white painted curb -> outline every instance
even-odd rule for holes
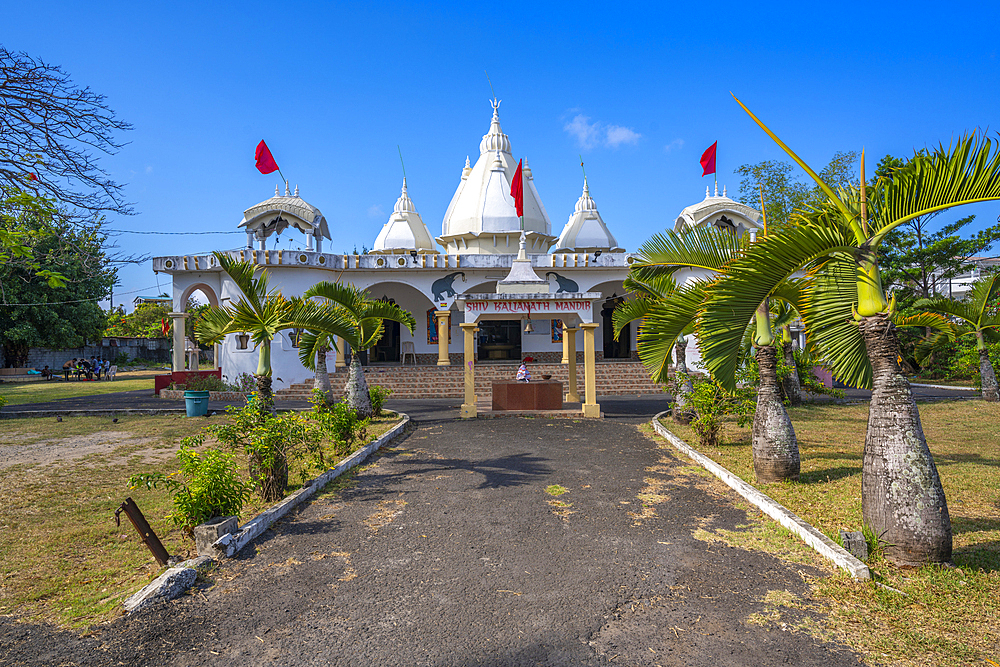
[[[934,384],[912,383],[911,381],[910,386],[912,387],[929,388],[946,390],[967,391],[974,391],[972,392],[981,391],[973,387],[960,386],[938,385]]]
[[[402,421],[373,442],[355,452],[341,461],[335,468],[326,471],[313,480],[310,484],[269,508],[248,522],[236,532],[222,536],[211,545],[218,557],[233,557],[248,543],[268,529],[272,524],[318,491],[335,478],[366,460],[369,456],[402,432],[410,419],[408,415],[401,413],[396,413],[403,417]]]
[[[654,430],[676,448],[708,470],[763,512],[797,535],[816,551],[855,578],[861,580],[871,580],[870,569],[861,561],[831,540],[824,534],[778,503],[726,469],[692,448],[660,424],[660,419],[667,411],[658,414],[651,420]]]

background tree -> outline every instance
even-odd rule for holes
[[[899,564],[917,564],[950,560],[952,544],[951,524],[943,489],[925,438],[908,381],[898,365],[899,347],[893,320],[896,308],[884,291],[878,260],[884,236],[912,219],[963,204],[1000,199],[1000,155],[989,140],[977,134],[913,159],[888,182],[880,180],[868,199],[862,177],[862,189],[851,187],[835,191],[744,106],[751,118],[809,174],[824,193],[825,200],[780,233],[762,239],[729,267],[728,275],[715,285],[703,318],[700,340],[709,367],[731,387],[735,382],[742,322],[789,277],[804,270],[813,276],[802,313],[808,331],[814,332],[831,370],[847,384],[873,387],[862,469],[862,507],[864,519],[886,544],[886,555]]]
[[[986,339],[997,340],[1000,327],[1000,276],[996,274],[975,282],[965,299],[960,301],[944,297],[932,299],[924,299],[917,302],[917,307],[944,314],[959,321],[954,326],[942,333],[952,341],[961,336],[974,336],[976,343],[976,347],[980,360],[981,395],[984,400],[992,402],[1000,401],[1000,396],[995,371],[990,359]]]
[[[102,249],[105,239],[98,225],[87,223],[71,224],[47,201],[18,194],[12,206],[9,198],[0,203],[0,229],[8,233],[6,238],[17,237],[20,249],[8,250],[7,261],[0,261],[0,341],[3,347],[5,363],[9,366],[25,366],[30,347],[75,348],[100,339],[106,325],[106,315],[97,303],[109,295],[115,276]],[[49,278],[54,275],[59,275],[55,289]]]
[[[98,164],[99,155],[113,155],[124,145],[115,138],[118,133],[132,129],[129,124],[117,118],[114,111],[107,106],[105,98],[88,87],[79,87],[59,66],[50,64],[22,52],[12,52],[0,45],[0,161],[0,187],[8,196],[17,191],[25,191],[35,196],[50,199],[71,210],[75,218],[84,219],[106,212],[130,214],[133,208],[124,200],[121,186],[113,181]]]
[[[746,164],[737,168],[734,173],[741,177],[739,194],[737,200],[756,209],[760,207],[760,192],[763,188],[764,210],[770,231],[779,231],[788,225],[796,210],[805,210],[809,205],[822,200],[822,191],[813,184],[804,183],[792,162],[777,160],[767,160],[752,164]],[[854,151],[838,151],[820,173],[821,177],[834,187],[844,187],[858,184],[855,169],[859,154]]]

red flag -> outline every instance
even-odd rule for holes
[[[515,206],[518,217],[523,216],[523,189],[522,166],[520,159],[512,181],[510,194],[514,198]]]
[[[169,326],[166,322],[164,318],[161,318],[161,330],[163,335],[165,336],[167,335],[169,330]]]
[[[273,157],[264,140],[261,140],[256,148],[255,155],[257,169],[263,174],[269,174],[279,169]]]
[[[703,168],[703,176],[716,173],[716,156],[717,142],[715,142],[704,152],[700,159],[700,163]]]

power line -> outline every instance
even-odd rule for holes
[[[59,305],[79,303],[90,302],[97,302],[105,300],[104,298],[89,298],[87,299],[83,299],[66,301],[52,302],[20,303],[4,303],[0,305],[7,306],[42,306]],[[149,286],[129,291],[117,293],[119,294],[125,295],[149,290],[159,286]]]
[[[244,234],[247,232],[236,230],[238,231],[220,231],[198,232],[166,232],[154,231],[132,230],[120,230],[108,229],[106,230],[102,230],[108,233],[123,233],[146,235],[201,235],[224,234]]]

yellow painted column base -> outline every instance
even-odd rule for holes
[[[464,404],[461,405],[460,418],[477,418],[478,413],[476,404]]]
[[[582,413],[583,417],[588,418],[600,418],[601,414],[600,405],[595,403],[596,404],[582,404]]]

